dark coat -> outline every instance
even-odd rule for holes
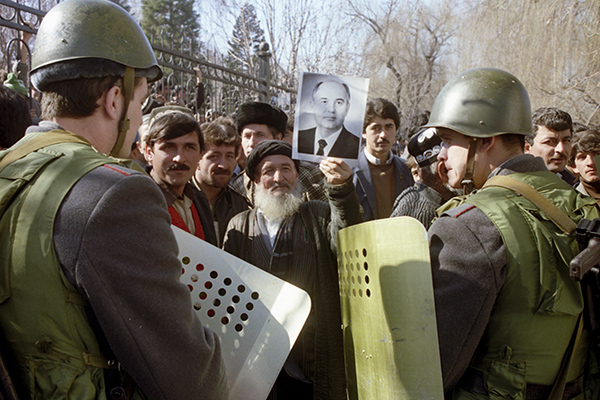
[[[345,127],[342,127],[342,131],[330,151],[326,156],[333,157],[355,159],[357,158],[359,152],[360,142],[360,138],[347,130]],[[298,131],[298,152],[306,154],[315,154],[314,150],[314,146],[316,127],[305,130]]]
[[[293,270],[299,278],[293,283],[308,292],[311,297],[313,306],[309,318],[296,344],[303,342],[302,335],[306,335],[307,326],[315,326],[314,350],[310,352],[316,355],[314,366],[303,366],[303,370],[314,370],[314,399],[331,400],[346,400],[346,394],[340,306],[336,253],[337,245],[337,232],[342,228],[361,222],[357,198],[351,180],[344,184],[335,186],[326,185],[330,198],[329,204],[318,201],[313,201],[302,203],[299,213],[289,218],[300,218],[305,229],[301,235],[308,239],[294,245],[291,256],[286,259],[287,265],[273,265],[273,257],[270,257],[258,227],[255,209],[239,214],[230,221],[223,248],[227,251],[263,269],[277,274],[277,270],[285,275]],[[314,254],[315,263],[302,263],[303,257],[309,253]]]
[[[371,174],[368,161],[363,150],[358,157],[358,167],[354,168],[354,184],[356,188],[363,214],[363,218],[366,222],[378,218],[385,218],[389,217],[388,215],[380,216],[376,215],[377,211],[376,191]],[[393,160],[396,178],[395,183],[395,194],[394,198],[397,198],[405,189],[410,187],[414,184],[414,180],[410,170],[402,160],[396,155]]]
[[[199,188],[196,182],[192,185],[195,195],[194,204],[201,208],[198,210],[204,231],[207,236],[207,230],[211,231],[209,236],[217,238],[217,242],[215,245],[220,246],[222,245],[228,224],[232,217],[244,211],[250,209],[250,205],[245,196],[238,193],[229,186],[222,189],[216,200],[212,211],[207,197]],[[218,236],[215,229],[214,220],[218,221]]]
[[[435,217],[435,211],[447,201],[442,196],[439,192],[421,182],[416,182],[414,185],[404,190],[396,199],[390,217],[410,216],[420,221],[426,229],[429,229]]]

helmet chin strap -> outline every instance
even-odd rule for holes
[[[479,139],[472,137],[468,147],[467,161],[465,174],[461,183],[463,190],[464,195],[468,195],[475,189],[474,184],[473,176],[475,156]]]
[[[111,156],[118,157],[126,138],[130,125],[130,121],[128,117],[128,108],[133,97],[135,72],[134,68],[127,66],[123,80],[123,95],[125,100],[123,114],[119,123],[119,134],[114,146],[110,153]]]

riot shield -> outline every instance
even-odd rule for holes
[[[188,286],[192,299],[192,304],[201,322],[218,334],[221,340],[223,356],[225,360],[231,400],[262,400],[266,399],[282,367],[310,312],[310,297],[306,292],[178,228],[172,226],[179,246],[179,257],[182,262],[182,272],[181,281]]]
[[[425,228],[415,218],[401,217],[372,221],[347,228],[338,232],[338,265],[346,367],[350,400],[421,399],[443,400],[443,390],[428,245]]]

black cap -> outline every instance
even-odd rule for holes
[[[279,140],[265,140],[257,144],[257,145],[251,152],[246,161],[245,168],[246,174],[252,182],[255,180],[255,172],[256,168],[265,157],[272,155],[283,155],[292,159],[292,147],[289,143]],[[293,160],[297,171],[299,170],[299,163],[297,160]]]
[[[287,115],[283,111],[264,102],[248,102],[239,106],[235,114],[235,119],[237,131],[241,134],[242,131],[245,126],[251,124],[263,124],[271,127],[277,130],[281,134],[285,133],[287,122]]]
[[[441,151],[441,146],[442,140],[437,134],[436,128],[428,128],[422,130],[411,138],[408,144],[408,153],[413,156],[420,167],[424,167],[436,161],[438,153]]]

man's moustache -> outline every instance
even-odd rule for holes
[[[231,174],[231,171],[227,169],[218,168],[213,171],[213,174],[227,174],[227,175]]]
[[[270,190],[273,190],[281,187],[290,188],[291,188],[291,185],[285,182],[281,182],[283,183],[276,183],[271,186]]]
[[[190,169],[190,167],[184,164],[183,164],[176,163],[171,165],[165,170],[169,171],[176,170],[181,170],[185,171]]]
[[[548,160],[553,161],[562,161],[566,160],[566,156],[555,156],[557,157],[552,157]]]

